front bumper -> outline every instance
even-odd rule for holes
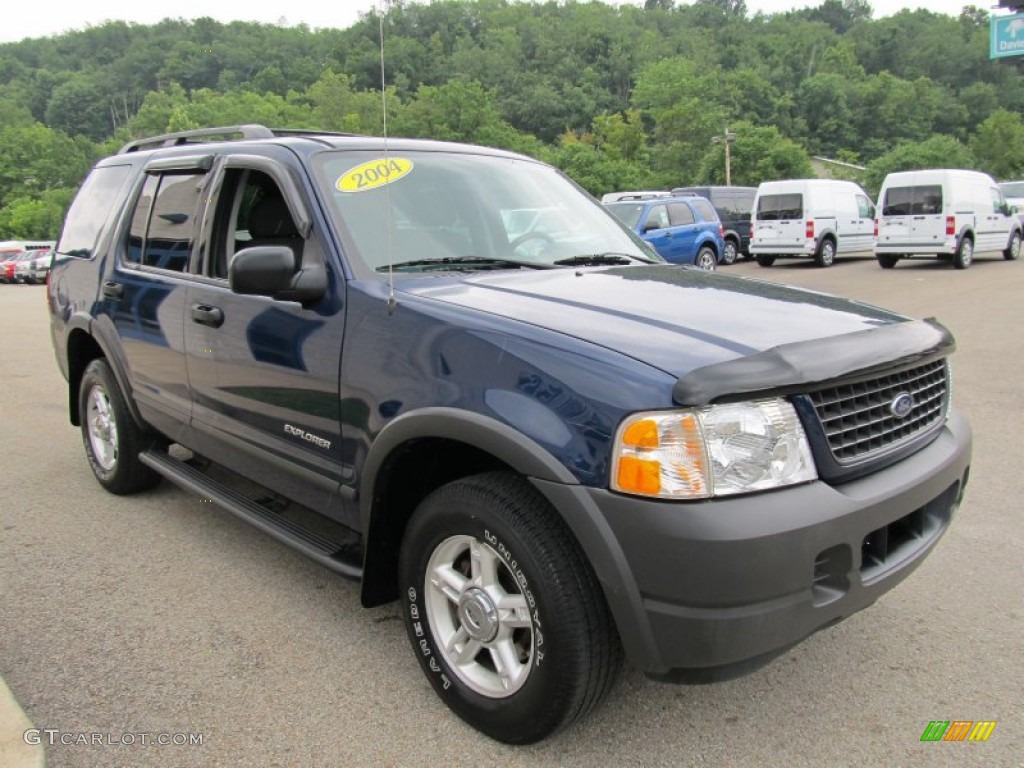
[[[694,503],[667,503],[624,496],[598,489],[536,482],[566,518],[597,571],[631,662],[651,676],[694,683],[731,677],[756,668],[809,635],[864,608],[902,581],[926,556],[948,527],[964,492],[971,454],[971,431],[966,421],[954,411],[938,437],[923,449],[897,463],[865,477],[834,487],[820,481],[773,492]]]

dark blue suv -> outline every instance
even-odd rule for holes
[[[708,271],[714,270],[722,258],[724,251],[723,229],[718,214],[709,201],[700,197],[689,196],[683,197],[658,198],[640,201],[624,201],[604,204],[612,214],[648,243],[667,261],[677,264],[691,264]]]
[[[192,131],[134,142],[97,164],[82,185],[63,227],[47,291],[53,344],[89,465],[100,485],[117,495],[145,491],[164,477],[195,492],[342,575],[358,580],[367,607],[397,600],[414,653],[437,693],[456,714],[491,737],[514,744],[536,741],[588,714],[609,692],[623,657],[656,679],[707,681],[752,670],[814,632],[868,606],[914,570],[946,531],[962,498],[970,461],[971,429],[950,403],[951,335],[939,325],[831,296],[668,265],[558,170],[518,154],[456,144],[270,130],[251,125]]]

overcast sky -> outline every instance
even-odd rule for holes
[[[121,20],[149,24],[169,16],[189,19],[208,16],[223,22],[238,20],[292,25],[304,23],[313,28],[330,27],[345,28],[358,20],[359,14],[378,6],[379,0],[291,0],[283,3],[255,2],[249,0],[176,0],[172,3],[145,4],[135,0],[6,0],[0,27],[0,42],[47,36],[102,23],[108,20]],[[904,8],[927,8],[935,12],[957,16],[965,4],[964,0],[874,0],[871,4],[877,17],[891,15]],[[775,13],[798,7],[819,6],[823,0],[746,0],[749,12]],[[616,4],[642,5],[644,0],[610,0]],[[987,9],[993,1],[973,3]]]

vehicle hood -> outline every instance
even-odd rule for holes
[[[916,334],[883,330],[902,325],[922,325],[901,315],[847,299],[772,283],[675,266],[656,265],[623,267],[521,271],[400,280],[395,288],[404,292],[525,322],[614,350],[681,378],[701,368],[747,359],[746,374],[767,382],[773,376],[750,370],[749,359],[775,359],[774,384],[798,383],[802,376],[796,369],[804,363],[819,376],[832,379],[846,372],[892,362],[907,355],[952,344],[952,340],[938,324],[927,324],[942,331]],[[858,353],[851,360],[838,353],[848,340]],[[776,351],[800,350],[800,354],[781,361]],[[791,369],[780,375],[779,366]]]

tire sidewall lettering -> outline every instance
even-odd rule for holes
[[[435,646],[436,642],[424,602],[427,585],[423,584],[406,585],[404,592],[404,609],[408,619],[406,623],[418,653],[425,662],[422,666],[439,690],[448,691],[452,688],[455,676],[447,671],[447,662]],[[496,552],[510,570],[527,603],[533,634],[533,650],[530,674],[541,667],[545,658],[542,616],[538,602],[531,589],[529,578],[512,549],[506,545],[500,536],[488,528],[475,530],[449,531],[435,540],[434,548],[448,536],[457,533],[473,536]],[[526,681],[524,688],[509,698],[518,696],[531,686],[532,679]],[[422,554],[422,562],[427,561],[434,547]],[[463,684],[458,687],[472,695],[479,695],[471,691]]]

